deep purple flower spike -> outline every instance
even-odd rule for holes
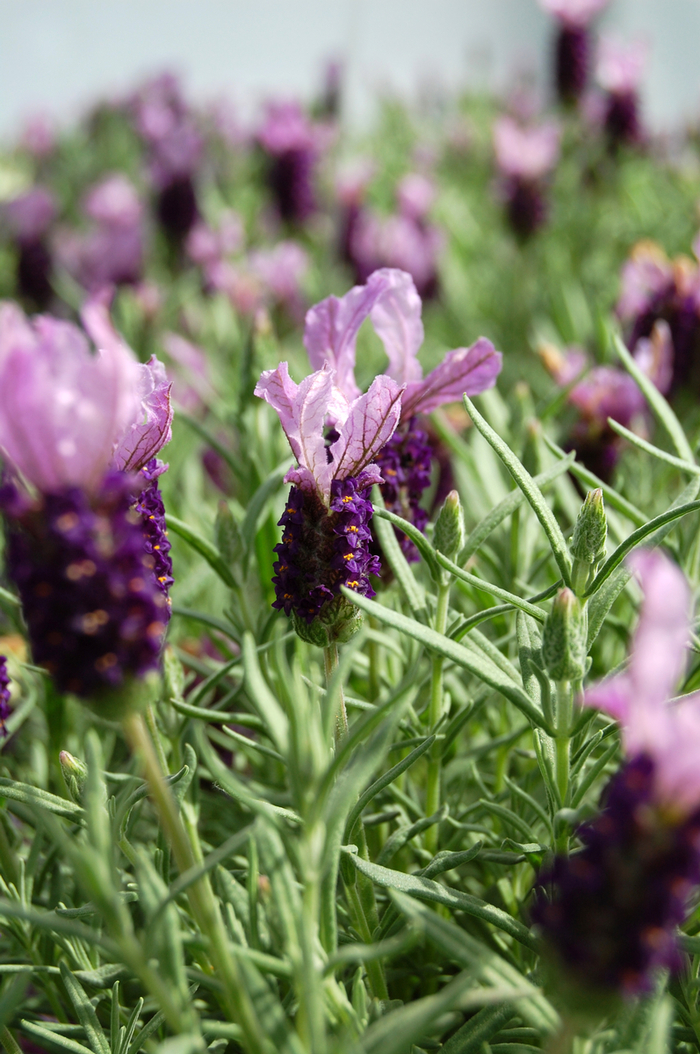
[[[510,117],[505,116],[498,119],[494,127],[494,145],[496,160],[502,183],[502,192],[510,225],[518,238],[527,239],[544,223],[547,215],[546,177],[556,164],[559,152],[559,130],[552,121],[528,128],[522,127]]]
[[[578,102],[583,95],[588,83],[591,58],[591,46],[589,24],[595,15],[607,5],[608,0],[540,0],[541,6],[556,18],[558,25],[555,46],[554,80],[557,95],[562,103],[571,104]]]
[[[393,434],[400,419],[402,386],[387,376],[376,377],[367,394],[348,398],[338,384],[338,373],[328,362],[297,385],[290,379],[286,362],[262,374],[254,393],[275,408],[298,463],[284,478],[293,484],[282,518],[283,537],[276,549],[275,577],[276,607],[292,617],[299,635],[322,646],[350,637],[359,626],[356,610],[339,594],[342,585],[368,597],[375,595],[368,576],[380,573],[379,559],[368,552],[371,535],[368,524],[373,512],[368,493],[372,485],[383,481],[374,461]]]
[[[680,570],[658,551],[638,551],[629,561],[639,576],[645,595],[627,669],[585,691],[584,704],[601,709],[620,721],[626,760],[603,794],[601,814],[578,831],[584,848],[568,858],[558,858],[541,878],[532,918],[540,925],[550,956],[582,1001],[645,992],[652,987],[654,971],[661,966],[677,972],[682,963],[676,930],[685,918],[689,894],[700,881],[700,692],[676,702],[670,699],[683,669],[690,632],[690,590]]]
[[[610,38],[602,38],[597,65],[597,80],[605,92],[604,127],[609,146],[613,151],[622,145],[632,146],[640,144],[644,138],[640,114],[640,84],[647,56],[647,46],[639,40],[625,46]]]
[[[298,104],[294,102],[277,102],[268,106],[265,120],[258,136],[260,144],[270,160],[269,182],[280,216],[284,221],[299,224],[303,223],[316,211],[316,194],[314,184],[316,159],[318,148],[314,129]]]
[[[20,594],[34,659],[49,670],[58,688],[102,704],[105,690],[121,687],[126,678],[139,678],[157,667],[170,608],[167,594],[172,578],[162,503],[157,488],[157,476],[166,468],[154,456],[170,438],[169,386],[162,367],[155,359],[141,366],[111,326],[106,294],[85,304],[82,322],[100,351],[93,355],[83,332],[75,326],[46,316],[29,321],[13,304],[0,307],[0,441],[9,474],[0,492],[0,504],[6,520],[6,567]]]
[[[395,434],[378,454],[377,463],[384,479],[383,496],[388,508],[422,529],[428,519],[419,502],[430,481],[432,453],[425,431],[420,427],[420,416],[446,403],[461,399],[462,394],[475,395],[493,386],[501,367],[501,356],[484,337],[468,348],[459,348],[447,353],[442,363],[424,378],[417,355],[423,341],[422,304],[411,275],[395,269],[383,269],[373,273],[364,286],[356,286],[341,298],[331,296],[310,309],[306,317],[304,341],[312,367],[317,369],[327,363],[336,370],[338,388],[350,399],[360,395],[354,373],[357,334],[363,322],[369,318],[386,351],[389,361],[387,375],[405,387],[401,402],[401,418]],[[401,544],[409,559],[417,559],[417,549],[401,534]]]
[[[56,205],[53,195],[45,188],[37,186],[9,202],[4,209],[4,217],[17,248],[17,291],[19,296],[27,300],[35,307],[41,309],[48,307],[53,296],[51,281],[53,269],[52,255],[48,237],[50,228],[56,216]]]

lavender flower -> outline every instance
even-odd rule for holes
[[[669,700],[683,669],[690,630],[690,590],[681,572],[662,553],[640,551],[629,560],[640,577],[644,599],[627,670],[585,691],[584,704],[602,709],[621,722],[626,760],[604,793],[601,815],[579,831],[583,849],[567,859],[559,857],[540,881],[551,893],[539,892],[533,916],[542,929],[551,957],[572,986],[594,998],[612,991],[630,995],[650,989],[655,968],[679,969],[682,962],[675,929],[685,918],[689,893],[700,880],[700,696],[697,692],[676,703]]]
[[[72,324],[41,316],[30,322],[10,303],[0,308],[0,444],[11,472],[0,492],[0,503],[7,525],[7,570],[19,591],[35,661],[47,666],[60,690],[70,691],[88,699],[132,676],[140,677],[157,666],[169,610],[167,592],[172,576],[162,506],[155,479],[164,469],[154,456],[170,437],[169,387],[162,367],[155,359],[141,366],[110,325],[105,296],[87,303],[83,313],[84,327],[101,350],[93,356],[83,332]]]
[[[316,158],[318,146],[314,129],[296,102],[278,102],[269,104],[264,122],[258,134],[258,139],[270,162],[268,180],[281,218],[286,222],[303,223],[316,211],[316,195],[314,184]]]
[[[254,393],[274,407],[299,465],[288,472],[284,480],[293,484],[280,524],[284,529],[275,568],[275,607],[292,616],[297,631],[306,639],[321,645],[348,638],[358,626],[356,611],[339,593],[342,585],[368,597],[375,595],[368,576],[380,573],[379,559],[369,553],[371,506],[368,489],[383,479],[373,461],[391,437],[399,421],[402,387],[388,376],[377,376],[366,394],[348,398],[338,384],[339,375],[328,362],[297,385],[290,379],[286,362],[274,369],[263,372]]]
[[[336,372],[336,384],[348,400],[360,394],[354,375],[356,338],[363,321],[369,317],[389,357],[388,376],[406,387],[401,402],[401,417],[396,433],[378,454],[377,463],[384,478],[383,494],[388,507],[423,529],[427,518],[419,503],[429,482],[432,453],[426,434],[419,425],[419,416],[445,403],[460,399],[463,393],[477,394],[493,386],[501,367],[501,356],[484,337],[468,348],[459,348],[447,353],[442,363],[423,379],[417,353],[423,341],[422,304],[410,274],[394,269],[383,269],[373,273],[364,286],[356,286],[340,299],[332,295],[307,312],[304,341],[312,367],[317,369],[328,363]],[[409,558],[417,559],[415,547],[402,535],[402,545]]]
[[[178,250],[199,216],[196,191],[196,176],[203,152],[203,141],[182,95],[177,78],[170,74],[165,74],[146,83],[135,97],[132,104],[138,131],[148,146],[150,174],[157,194],[156,213],[164,233]]]
[[[96,292],[106,286],[138,283],[142,275],[144,249],[143,206],[133,185],[124,175],[112,174],[90,189],[84,203],[84,212],[93,222],[92,229],[84,234],[64,234],[59,249],[67,269],[87,291]]]
[[[656,323],[661,320],[668,324],[672,348],[672,372],[671,391],[690,384],[695,390],[700,384],[700,268],[697,262],[685,257],[669,260],[661,248],[650,240],[637,243],[623,268],[621,279],[621,294],[616,308],[619,318],[629,326],[628,346],[633,349],[640,339],[649,337]]]
[[[610,479],[625,443],[607,422],[611,419],[644,436],[648,430],[648,409],[646,401],[636,383],[628,373],[615,367],[596,366],[589,370],[587,356],[579,348],[571,348],[563,354],[551,344],[540,347],[540,354],[546,367],[561,387],[567,387],[575,381],[568,394],[568,402],[577,409],[578,416],[564,444],[566,448],[575,450],[579,460],[604,481]],[[660,320],[652,331],[651,337],[638,339],[633,355],[639,366],[664,394],[671,385],[673,353],[669,326]]]
[[[604,126],[610,148],[614,149],[622,145],[636,145],[642,141],[643,135],[639,112],[640,108],[639,87],[647,55],[647,46],[640,41],[624,46],[610,38],[602,38],[597,66],[597,80],[605,92]]]
[[[18,293],[37,307],[44,308],[49,304],[53,294],[51,283],[53,264],[48,234],[56,215],[56,204],[52,193],[44,187],[37,186],[7,203],[4,209],[4,218],[17,249],[17,264],[16,277]]]
[[[497,164],[502,180],[502,190],[509,222],[516,235],[524,239],[532,235],[546,220],[547,204],[545,196],[545,178],[556,164],[559,152],[559,131],[556,125],[550,122],[528,128],[522,127],[510,117],[505,116],[498,119],[494,127],[494,146]]]
[[[540,0],[541,6],[558,20],[558,30],[555,45],[555,85],[558,97],[563,102],[569,104],[577,102],[582,96],[587,86],[590,62],[590,47],[589,24],[593,17],[608,4],[608,0]]]

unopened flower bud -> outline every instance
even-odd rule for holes
[[[576,681],[584,676],[587,650],[586,631],[586,620],[582,606],[572,591],[566,588],[561,590],[555,599],[550,614],[545,622],[542,641],[542,650],[545,667],[554,681]]]
[[[74,803],[82,806],[84,789],[88,776],[88,769],[84,762],[64,750],[59,753],[59,760],[63,776],[69,796]]]
[[[459,495],[456,490],[452,490],[447,496],[436,520],[433,539],[436,550],[442,553],[450,559],[454,560],[464,545],[465,539],[464,518]]]
[[[574,530],[571,548],[573,558],[572,583],[574,590],[579,595],[585,591],[591,576],[604,554],[607,529],[606,517],[601,488],[588,492],[578,516]]]

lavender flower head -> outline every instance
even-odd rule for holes
[[[625,46],[611,38],[604,37],[600,43],[596,74],[598,82],[605,92],[604,127],[611,149],[623,145],[636,145],[642,141],[643,135],[640,118],[640,105],[639,90],[649,48],[642,42],[636,41]]]
[[[368,526],[372,513],[368,490],[383,479],[373,461],[392,436],[400,418],[402,386],[387,376],[376,377],[367,393],[348,398],[339,385],[339,373],[327,362],[297,385],[288,375],[287,362],[274,369],[263,372],[254,393],[275,408],[298,464],[288,472],[284,480],[293,484],[282,518],[283,537],[276,549],[274,606],[292,617],[298,633],[306,639],[321,645],[349,638],[359,625],[356,611],[340,593],[341,585],[367,596],[375,595],[368,576],[380,572],[379,559],[368,552],[371,533]]]
[[[551,345],[543,345],[540,354],[546,367],[561,387],[570,387],[567,402],[577,410],[578,416],[565,442],[566,448],[575,450],[579,460],[602,480],[610,479],[625,442],[609,425],[609,418],[644,436],[648,430],[648,407],[640,389],[628,373],[615,367],[595,366],[590,370],[586,353],[574,347],[563,353]],[[639,338],[633,356],[640,367],[662,392],[666,393],[671,386],[673,351],[670,330],[666,322],[660,321],[655,326],[649,338]]]
[[[17,264],[16,277],[18,294],[42,309],[49,304],[53,294],[51,283],[53,264],[51,250],[48,238],[50,228],[56,216],[57,209],[53,194],[44,187],[36,186],[7,203],[3,209],[5,223],[17,248]]]
[[[644,599],[627,669],[585,691],[584,704],[603,710],[621,722],[625,762],[604,793],[601,814],[578,832],[584,848],[569,858],[559,858],[539,882],[552,890],[549,897],[539,892],[534,913],[556,965],[583,996],[596,999],[603,993],[636,994],[650,989],[657,968],[679,969],[682,962],[675,929],[684,921],[691,889],[700,882],[700,693],[694,693],[675,703],[670,698],[682,673],[690,630],[690,590],[680,570],[658,551],[639,551],[628,560],[640,578]]]
[[[106,286],[138,283],[142,275],[144,248],[143,205],[133,184],[121,174],[112,174],[93,186],[88,193],[83,204],[84,213],[92,221],[92,229],[84,234],[65,234],[58,248],[66,267],[86,290],[95,293]]]
[[[169,611],[167,593],[172,577],[162,505],[155,479],[164,468],[154,456],[170,438],[169,388],[162,365],[154,359],[142,366],[112,328],[104,296],[85,305],[82,322],[100,351],[92,355],[85,335],[77,326],[45,316],[29,321],[14,304],[0,306],[0,443],[9,473],[0,493],[7,528],[6,567],[20,594],[35,662],[45,665],[59,688],[93,701],[132,677],[140,677],[156,668]]]
[[[494,147],[497,166],[502,180],[502,190],[509,222],[515,233],[522,238],[530,237],[546,220],[547,204],[545,196],[545,178],[556,165],[559,154],[559,128],[551,121],[527,128],[523,127],[510,117],[504,116],[497,120],[494,126]]]
[[[695,389],[700,388],[700,268],[697,261],[683,256],[670,261],[661,248],[652,241],[647,240],[637,243],[622,269],[620,297],[616,308],[618,316],[629,328],[628,346],[634,349],[641,338],[648,338],[659,321],[666,322],[669,328],[672,354],[672,390],[688,385]]]
[[[276,102],[268,105],[264,122],[258,134],[259,143],[270,159],[268,179],[281,218],[286,222],[303,223],[316,211],[316,194],[314,184],[316,159],[318,148],[317,136],[314,129],[297,102]]]
[[[428,517],[419,502],[430,481],[432,454],[426,434],[419,426],[419,415],[461,398],[464,393],[477,394],[493,386],[501,367],[501,356],[487,339],[481,337],[470,348],[459,348],[447,353],[442,363],[424,378],[417,356],[423,341],[422,304],[411,275],[397,269],[383,269],[373,273],[364,286],[356,286],[341,298],[331,296],[310,309],[306,317],[304,342],[312,367],[317,369],[329,364],[336,372],[336,384],[348,400],[361,395],[354,374],[357,336],[362,323],[369,318],[386,351],[389,360],[387,375],[404,388],[399,424],[396,432],[378,453],[377,464],[384,478],[383,494],[387,507],[423,529]],[[400,540],[409,558],[417,559],[415,547],[402,535]]]
[[[588,81],[591,49],[589,30],[589,24],[593,17],[607,5],[608,0],[540,0],[540,5],[558,20],[558,29],[555,44],[555,66],[554,77],[557,94],[561,101],[568,104],[577,102],[583,95]]]

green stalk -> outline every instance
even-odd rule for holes
[[[562,805],[566,805],[569,788],[570,764],[570,734],[573,718],[573,687],[570,681],[561,681],[556,684],[555,713],[555,774]]]
[[[329,689],[332,676],[338,666],[339,661],[337,644],[334,642],[323,649],[324,661],[324,667],[327,689]],[[336,732],[336,743],[348,732],[348,724],[347,713],[342,685],[339,685],[339,689],[340,707],[337,719]]]
[[[231,1020],[243,1029],[245,1046],[249,1054],[269,1054],[269,1047],[263,1040],[261,1027],[243,984],[238,966],[229,949],[228,938],[207,874],[188,886],[187,893],[193,915],[201,932],[207,940],[214,973],[222,986],[225,1006]],[[126,737],[134,753],[139,757],[152,799],[169,842],[180,874],[185,872],[196,865],[196,857],[169,787],[165,782],[153,744],[141,714],[132,712],[124,718],[123,726]]]
[[[0,1032],[0,1040],[7,1054],[23,1054],[22,1050],[12,1034],[6,1026],[3,1026]]]
[[[433,816],[439,810],[441,793],[441,744],[436,742],[431,751],[428,767],[426,795],[426,816]],[[443,656],[434,655],[432,660],[431,691],[428,715],[429,732],[433,733],[442,716],[443,704],[443,670],[444,660]],[[449,581],[438,586],[437,605],[434,628],[439,634],[444,634],[446,629],[449,604],[450,585]],[[436,823],[426,831],[424,843],[427,850],[433,855],[437,851],[438,837],[438,827]]]

